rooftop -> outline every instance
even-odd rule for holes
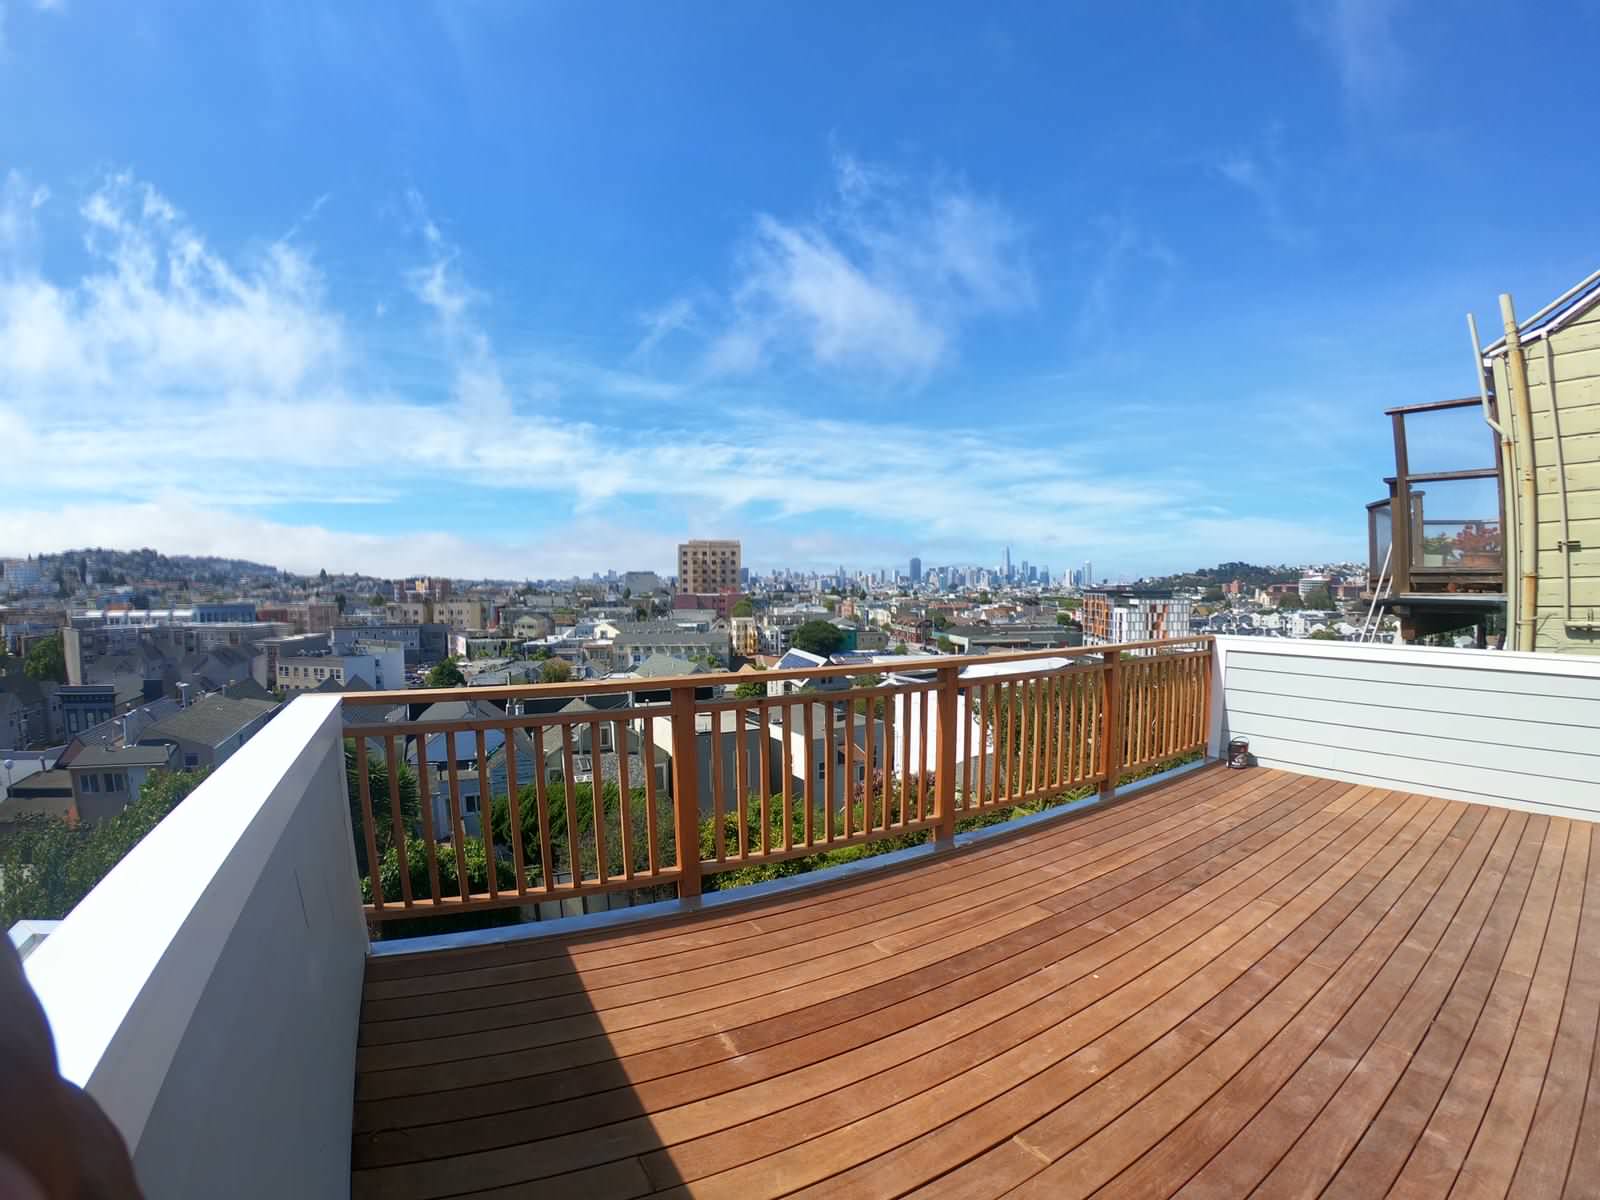
[[[634,710],[629,680],[501,688],[451,721],[345,725],[342,709],[400,705],[392,694],[300,696],[197,788],[87,896],[25,964],[55,1031],[63,1076],[85,1087],[128,1140],[148,1195],[199,1195],[816,1197],[1586,1195],[1600,1172],[1600,1095],[1590,1095],[1600,1041],[1600,854],[1600,662],[1565,656],[1200,636],[1158,643],[942,659],[933,677],[750,700],[701,693],[749,677],[723,671],[660,681],[672,703]],[[409,821],[388,785],[347,789],[343,738],[354,738],[354,777],[446,732],[512,747],[496,761],[513,796],[500,829],[463,823],[459,763]],[[544,752],[609,724],[641,749],[617,760],[635,804],[601,804]],[[692,735],[703,721],[743,730],[753,713],[811,714],[865,710],[860,737],[808,739]],[[354,865],[394,845],[409,865],[364,895]],[[771,672],[787,681],[873,675],[859,664]],[[470,929],[414,926],[474,914],[497,921]],[[795,875],[792,862],[825,853],[840,866]],[[1236,741],[1248,770],[1224,768]]]
[[[1213,767],[1111,806],[822,888],[612,930],[368,960],[362,1009],[352,1156],[354,1197],[443,1197],[539,1184],[554,1194],[629,1196],[669,1192],[753,1200],[806,1190],[817,1195],[1038,1196],[1212,1194],[1317,1194],[1326,1184],[1367,1196],[1425,1181],[1520,1182],[1534,1195],[1558,1195],[1588,1076],[1588,1048],[1551,1058],[1552,1039],[1591,1044],[1600,1002],[1585,969],[1569,974],[1581,927],[1600,917],[1600,866],[1589,824],[1269,770],[1240,773]]]

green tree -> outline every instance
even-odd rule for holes
[[[897,655],[904,655],[908,654],[908,647],[906,643],[902,641],[895,644],[892,651]]]
[[[465,685],[466,679],[454,657],[447,657],[430,670],[426,678],[427,686],[437,688],[459,687]]]
[[[955,644],[947,637],[941,636],[937,638],[936,645],[940,652],[948,654],[955,652]]]
[[[348,602],[345,593],[340,593],[335,596],[335,601],[338,612],[342,617],[345,614]]]
[[[369,599],[370,606],[374,608],[382,609],[388,604],[388,598],[381,593],[374,593]]]
[[[58,919],[65,916],[94,886],[203,780],[204,773],[154,771],[146,778],[139,795],[120,813],[96,824],[71,827],[59,818],[40,815],[21,818],[10,836],[0,842],[0,922],[8,927],[21,918]]]
[[[1310,637],[1311,640],[1317,640],[1338,641],[1342,640],[1339,634],[1334,630],[1326,628],[1321,628],[1311,632]]]
[[[846,637],[844,631],[830,622],[821,620],[810,620],[799,626],[792,635],[791,646],[825,658],[839,651],[845,643]]]
[[[367,758],[369,801],[373,810],[374,836],[380,858],[393,843],[393,813],[387,757],[380,745],[369,743]],[[345,772],[359,876],[367,876],[369,872],[354,739],[344,739]],[[417,836],[420,829],[420,799],[416,772],[407,764],[399,761],[397,779],[402,827],[407,838]]]
[[[1336,605],[1329,589],[1326,585],[1318,585],[1309,592],[1304,599],[1304,607],[1316,610],[1332,610]]]
[[[1278,598],[1277,607],[1281,610],[1302,610],[1305,606],[1297,592],[1289,592]]]
[[[731,615],[734,617],[752,617],[754,613],[754,607],[752,601],[747,597],[741,599],[731,608]]]
[[[30,680],[64,683],[68,680],[62,638],[59,632],[39,641],[29,650],[25,660],[24,673]]]
[[[540,674],[543,683],[561,683],[570,680],[572,675],[572,668],[566,661],[558,658],[547,658],[542,665]]]
[[[942,611],[936,611],[931,619],[934,630],[942,631],[949,628],[953,623],[948,615]]]
[[[838,605],[838,600],[832,597],[826,597],[823,602],[825,609],[830,613],[836,612]]]

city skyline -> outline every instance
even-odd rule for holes
[[[1501,242],[1524,175],[1555,191],[1587,196],[1600,167],[1521,138],[1533,126],[1580,145],[1586,105],[1550,102],[1585,76],[1581,34],[1539,50],[1514,41],[1497,65],[1510,94],[1482,112],[1428,104],[1481,49],[1475,22],[1438,22],[1423,8],[1369,0],[1312,11],[1260,4],[1248,20],[1053,13],[1026,27],[953,7],[740,12],[709,30],[642,7],[619,23],[596,11],[349,8],[308,21],[270,4],[226,24],[89,3],[7,5],[0,54],[0,105],[31,118],[0,127],[0,433],[10,453],[0,485],[0,551],[20,555],[83,542],[240,556],[268,545],[287,568],[563,577],[610,564],[665,568],[680,537],[739,537],[752,564],[864,568],[895,562],[988,562],[999,529],[1030,562],[1094,561],[1105,578],[1167,573],[1199,561],[1350,560],[1364,551],[1363,512],[1390,466],[1385,407],[1474,391],[1462,313],[1492,329],[1495,293],[1550,297],[1586,270],[1593,223],[1584,213],[1520,230],[1518,255],[1460,252]],[[1058,70],[1061,53],[1078,41],[1120,49]],[[1480,147],[1493,141],[1505,159],[1486,179]]]

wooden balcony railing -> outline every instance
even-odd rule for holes
[[[347,772],[368,916],[375,920],[453,913],[671,885],[681,897],[697,895],[707,875],[925,831],[941,842],[953,837],[958,819],[1094,786],[1107,798],[1125,773],[1204,748],[1210,699],[1210,637],[937,659],[899,669],[889,683],[870,665],[656,679],[345,694]],[[462,700],[487,702],[496,711],[459,720],[416,720],[420,706]],[[785,694],[746,699],[705,699],[715,688],[753,682],[784,685]],[[621,707],[532,712],[578,698],[623,697]],[[385,707],[403,719],[373,721]]]

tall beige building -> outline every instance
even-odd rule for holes
[[[740,587],[741,546],[738,540],[692,540],[678,546],[678,592],[711,594],[726,590],[736,590]]]

